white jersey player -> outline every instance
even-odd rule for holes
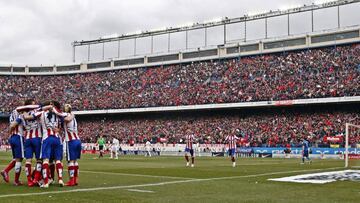
[[[145,158],[147,156],[151,157],[151,144],[149,140],[147,140],[147,142],[145,144]]]
[[[109,158],[113,159],[115,155],[115,159],[118,159],[118,153],[120,144],[119,140],[114,137],[112,141],[111,152],[111,157]]]

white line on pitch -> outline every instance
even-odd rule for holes
[[[43,192],[35,193],[26,193],[14,194],[0,195],[0,198],[10,197],[29,196],[55,194],[69,193],[80,192],[99,191],[104,190],[125,189],[138,188],[144,187],[159,186],[184,183],[199,182],[218,180],[236,179],[239,178],[248,178],[265,176],[283,174],[293,173],[304,172],[317,171],[326,170],[343,169],[343,167],[335,167],[333,168],[314,169],[306,170],[282,171],[278,172],[272,172],[268,173],[258,174],[239,176],[220,177],[216,178],[198,179],[183,180],[154,183],[145,184],[131,185],[120,186],[104,187],[89,188],[77,189],[68,190],[56,191]]]
[[[144,193],[154,193],[154,191],[146,190],[132,189],[127,189],[127,191],[137,192]]]

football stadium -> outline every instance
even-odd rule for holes
[[[0,152],[0,202],[257,202],[318,202],[360,202],[360,0],[229,0],[225,1],[205,0],[106,1],[86,0],[45,1],[37,0],[9,2],[0,0]]]

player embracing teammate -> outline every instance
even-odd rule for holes
[[[60,186],[64,185],[62,178],[63,167],[62,162],[62,155],[63,151],[61,138],[59,134],[60,128],[60,117],[54,113],[54,109],[56,108],[60,108],[60,104],[55,101],[46,103],[49,105],[52,105],[54,108],[46,109],[41,110],[43,111],[37,111],[30,115],[23,115],[25,120],[37,120],[41,123],[42,131],[42,136],[41,157],[43,161],[42,168],[43,183],[40,187],[48,188],[50,183],[49,181],[50,177],[50,168],[49,166],[50,160],[54,160],[56,165],[56,169],[58,176],[58,182]]]
[[[39,105],[35,105],[35,101],[31,99],[25,101],[25,106],[19,107],[15,110],[19,111],[23,111],[23,114],[17,119],[13,125],[22,125],[24,130],[24,134],[25,142],[24,140],[25,150],[25,159],[26,157],[25,170],[26,174],[28,183],[26,184],[30,187],[38,184],[42,177],[41,173],[42,167],[42,161],[40,157],[41,150],[42,136],[42,132],[40,121],[35,119],[31,120],[25,120],[24,115],[30,116],[36,112],[42,110],[46,108],[52,108],[50,107],[40,107]],[[32,159],[35,154],[36,161],[35,170],[32,174]]]
[[[81,143],[80,139],[78,135],[77,122],[75,116],[72,112],[72,108],[70,104],[65,104],[64,109],[64,113],[60,112],[59,108],[54,108],[54,112],[63,119],[63,128],[65,136],[66,148],[66,155],[68,163],[69,180],[66,184],[66,186],[73,186],[78,185],[78,181],[79,167],[77,160],[80,159],[81,153]]]

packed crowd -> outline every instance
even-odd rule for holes
[[[307,98],[335,97],[360,95],[360,44],[353,44],[344,46],[332,47],[254,56],[231,59],[172,65],[162,67],[144,68],[91,73],[56,76],[0,76],[0,103],[5,105],[0,105],[0,112],[8,112],[18,104],[19,98],[32,98],[55,99],[63,103],[70,102],[75,110],[109,109],[183,105],[218,103],[298,99]]]
[[[265,146],[270,147],[290,145],[295,146],[300,144],[301,138],[311,136],[310,141],[312,145],[322,147],[331,144],[323,139],[326,136],[344,136],[345,131],[345,127],[344,123],[348,122],[360,125],[360,112],[354,113],[345,112],[303,113],[299,112],[284,112],[279,114],[253,115],[244,116],[238,115],[221,115],[193,117],[175,116],[155,118],[123,119],[109,118],[94,120],[78,119],[79,130],[79,134],[83,142],[94,143],[99,135],[103,135],[110,141],[112,136],[118,138],[123,143],[144,143],[148,140],[153,142],[178,143],[183,143],[185,139],[185,133],[188,128],[194,133],[199,143],[214,144],[223,143],[226,136],[233,133],[237,134],[241,139],[239,144],[254,146]],[[360,129],[357,130],[353,129],[350,134],[351,135],[350,144],[360,144]],[[0,125],[2,130],[6,127],[7,123],[3,122]],[[6,132],[2,131],[3,135],[0,134],[0,137],[6,137]]]

